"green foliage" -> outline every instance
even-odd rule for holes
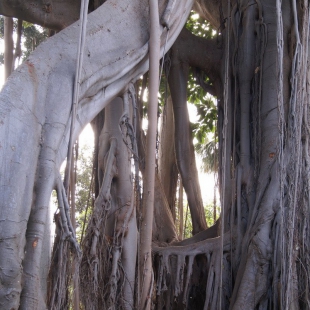
[[[4,37],[4,16],[0,15],[0,39],[3,39]],[[18,26],[18,19],[14,18],[13,19],[13,31],[17,31],[16,30]]]
[[[196,152],[201,156],[203,165],[202,166],[202,170],[206,173],[217,172],[218,168],[218,143],[216,135],[216,127],[217,109],[214,102],[213,98],[209,96],[205,96],[205,103],[199,102],[195,104],[197,109],[198,118],[197,122],[192,125],[194,134],[196,139],[195,148]]]
[[[0,15],[0,39],[3,39],[4,35],[4,16]]]
[[[212,29],[209,22],[201,18],[196,12],[192,11],[191,11],[190,15],[186,24],[186,28],[194,34],[194,35],[205,38],[211,38],[215,36],[216,35],[216,31]]]
[[[192,100],[190,96],[189,101],[193,102],[197,110],[197,114],[198,118],[196,122],[191,124],[195,139],[194,141],[196,152],[201,156],[203,164],[202,169],[205,173],[216,172],[218,167],[218,143],[216,135],[216,130],[217,108],[215,104],[215,98],[205,93],[199,98],[196,91],[195,96],[197,97]]]
[[[190,213],[188,206],[187,206],[183,208],[184,220],[184,230],[183,239],[185,239],[189,238],[193,236],[192,233],[193,228],[192,225],[192,221]],[[212,203],[208,203],[204,208],[205,215],[208,227],[212,227],[215,223],[214,218],[214,204]],[[220,206],[216,205],[216,221],[219,217],[220,213]]]
[[[195,103],[197,110],[198,119],[197,122],[192,125],[193,130],[196,138],[199,144],[205,143],[208,139],[208,134],[212,133],[212,136],[214,136],[216,128],[215,127],[215,122],[217,115],[217,109],[214,102],[211,97],[204,96],[203,99],[205,101],[199,101]]]
[[[212,203],[208,203],[204,208],[204,210],[208,227],[210,227],[214,225],[215,224],[214,217],[214,204]],[[220,206],[216,204],[215,208],[216,210],[216,221],[219,217],[220,213]]]
[[[193,236],[192,233],[193,229],[192,224],[192,220],[189,209],[188,204],[187,207],[185,207],[183,212],[185,221],[184,226],[184,228],[183,239],[187,239],[192,237]]]
[[[47,39],[48,35],[48,30],[37,25],[34,25],[30,23],[24,21],[23,24],[23,36],[24,48],[22,48],[23,52],[22,58],[23,60],[27,58],[32,51],[41,43]]]
[[[218,144],[217,139],[215,140],[211,138],[210,141],[206,140],[205,142],[200,144],[198,142],[195,146],[196,152],[201,156],[202,160],[202,166],[201,168],[203,172],[208,173],[213,173],[211,172],[217,173],[218,169]]]
[[[217,108],[215,102],[215,98],[208,94],[201,85],[204,84],[210,85],[210,82],[207,76],[196,68],[191,68],[187,89],[188,95],[188,101],[196,106],[198,118],[196,122],[192,124],[192,127],[195,139],[195,148],[197,153],[202,157],[203,165],[203,172],[209,172],[216,171],[217,167],[217,152],[216,130]],[[213,38],[217,33],[214,29],[213,30],[208,22],[200,18],[198,14],[192,11],[186,25],[186,28],[196,35],[208,39]]]
[[[32,24],[28,22],[23,21],[22,34],[22,60],[25,60],[34,49],[42,42],[48,37],[48,30],[40,26]],[[0,15],[0,40],[4,40],[4,17]],[[14,31],[16,31],[18,23],[18,19],[13,18],[13,21]],[[0,52],[0,64],[1,66],[4,62],[4,54]]]
[[[80,239],[84,221],[86,213],[86,225],[90,214],[94,199],[94,195],[91,184],[93,164],[93,159],[92,152],[88,146],[83,146],[79,151],[79,156],[77,164],[77,169],[76,192],[76,197],[75,201],[76,207],[77,237]],[[89,190],[92,192],[89,195]],[[88,205],[88,210],[86,209]]]
[[[3,40],[4,38],[4,16],[1,16],[0,14],[0,40]],[[0,53],[0,65],[3,65],[4,63],[4,54],[2,53]]]

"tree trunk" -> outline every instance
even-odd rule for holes
[[[162,124],[160,138],[158,166],[158,174],[162,185],[164,190],[165,195],[174,220],[176,220],[176,194],[178,175],[178,171],[176,161],[174,142],[174,118],[173,113],[172,102],[171,97],[168,97],[164,108],[161,120],[162,120]]]
[[[156,148],[157,121],[158,101],[159,79],[160,41],[160,30],[159,17],[158,2],[154,0],[149,0],[150,14],[150,37],[149,52],[150,58],[149,81],[148,119],[148,127],[146,143],[146,158],[144,188],[142,199],[142,217],[140,229],[139,270],[139,286],[138,288],[141,292],[139,303],[139,307],[147,310],[151,309],[151,297],[153,289],[152,252],[152,238],[154,214],[154,204],[155,172],[155,162],[156,156],[154,151]]]
[[[181,240],[183,239],[184,229],[184,214],[183,216],[184,210],[183,212],[184,208],[183,193],[183,185],[181,180],[180,178],[179,187],[179,198],[178,202],[179,214],[179,239]]]
[[[191,238],[168,245],[161,242],[153,243],[153,256],[150,247],[151,239],[172,241],[175,228],[165,232],[159,220],[163,216],[173,223],[171,213],[161,214],[159,208],[154,211],[154,230],[149,229],[153,221],[148,221],[147,245],[139,259],[140,270],[147,271],[147,284],[134,280],[145,275],[136,273],[136,226],[129,148],[130,142],[124,138],[118,127],[121,110],[121,98],[107,108],[108,114],[100,141],[100,167],[104,171],[101,191],[95,209],[105,206],[107,219],[94,211],[84,252],[86,276],[83,281],[86,305],[94,301],[95,307],[135,308],[132,286],[135,281],[137,295],[143,291],[143,304],[153,296],[158,308],[227,309],[310,309],[309,282],[310,267],[309,157],[309,0],[215,1],[196,0],[195,7],[204,16],[208,16],[220,34],[217,41],[198,39],[184,30],[172,50],[172,65],[169,77],[176,126],[178,166],[189,198],[195,233],[201,231]],[[44,278],[41,271],[50,193],[55,187],[58,193],[61,235],[74,245],[73,230],[67,218],[67,206],[59,174],[60,166],[67,152],[78,28],[76,23],[49,39],[11,76],[0,95],[0,189],[0,241],[0,306],[4,309],[46,309],[44,292],[39,294]],[[148,69],[149,14],[147,1],[108,1],[90,15],[76,130],[74,138],[83,126],[92,119],[115,97],[125,92],[128,85]],[[219,223],[205,230],[203,208],[198,188],[186,107],[186,80],[189,66],[201,68],[208,74],[218,96],[218,119],[220,178],[223,229],[219,236]],[[170,0],[166,12],[173,12],[169,21],[162,18],[163,24],[170,27],[166,51],[170,48],[184,22],[192,2]],[[63,26],[51,21],[50,7],[39,5],[29,13],[29,20],[39,20],[59,29]],[[15,6],[8,6],[8,1],[0,2],[0,13],[17,15],[29,7],[29,0]],[[151,255],[154,259],[154,295],[151,289]],[[163,12],[168,1],[159,1],[160,17],[167,16]],[[164,189],[156,182],[158,196],[165,200]],[[162,27],[161,46],[166,41],[167,30]],[[59,272],[65,271],[68,265],[58,260]],[[58,249],[68,252],[70,243],[62,241],[68,245]],[[99,268],[106,268],[102,277],[98,277]],[[102,283],[107,283],[105,294],[101,292]],[[167,210],[167,201],[162,204],[162,210]],[[68,307],[66,302],[57,308]],[[68,296],[60,297],[66,301]]]
[[[12,74],[11,82],[6,84],[0,95],[1,123],[0,135],[2,143],[0,150],[0,167],[1,171],[0,178],[1,196],[1,228],[0,239],[9,240],[9,245],[0,243],[1,289],[1,306],[7,309],[18,308],[20,301],[23,307],[29,307],[33,309],[45,309],[44,297],[38,296],[40,285],[39,269],[44,230],[51,191],[59,181],[58,171],[67,151],[72,97],[72,83],[75,70],[78,29],[76,23],[50,38],[38,48],[19,69]],[[149,37],[147,32],[149,19],[147,9],[148,5],[147,1],[121,1],[118,6],[112,1],[107,1],[104,6],[100,7],[89,16],[86,42],[87,52],[83,62],[83,72],[79,102],[77,111],[78,119],[73,136],[73,140],[84,126],[112,99],[119,93],[123,91],[128,83],[137,78],[147,70],[148,66],[147,50]],[[171,16],[172,25],[166,49],[171,46],[186,19],[192,4],[192,0],[184,0]],[[104,52],[106,57],[102,58],[102,42],[106,42]],[[161,0],[160,9],[161,15],[166,3]],[[25,281],[21,285],[22,269],[25,275]],[[102,24],[111,31],[101,31]],[[23,247],[27,243],[25,253]],[[39,61],[46,58],[49,61]],[[23,289],[21,301],[20,295]]]
[[[13,53],[14,49],[13,34],[13,18],[9,17],[4,17],[4,48],[5,46],[4,53],[4,80],[6,80],[10,75],[13,69]]]
[[[188,74],[188,65],[179,63],[178,59],[172,57],[172,63],[169,75],[169,82],[175,118],[175,143],[176,155],[178,166],[184,187],[186,192],[192,219],[193,229],[193,234],[196,234],[206,229],[207,227],[199,183],[195,157],[194,152],[193,140],[191,132],[187,107],[187,91],[186,93]]]
[[[16,62],[16,60],[20,60],[21,56],[22,56],[21,43],[22,37],[22,33],[23,21],[20,19],[18,19],[16,32],[17,36],[16,42],[14,55],[12,65],[12,70],[16,69],[15,68]]]
[[[99,140],[98,166],[102,172],[103,178],[100,182],[101,186],[87,230],[83,244],[82,276],[85,280],[81,284],[85,309],[99,309],[103,306],[107,308],[116,309],[120,307],[131,310],[134,305],[134,292],[137,239],[137,228],[131,172],[130,152],[126,145],[129,141],[125,127],[120,132],[119,121],[124,117],[130,116],[123,113],[122,100],[118,98],[111,102],[105,110],[105,121]],[[121,269],[123,274],[121,278]]]

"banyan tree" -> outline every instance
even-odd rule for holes
[[[309,0],[93,0],[88,1],[1,0],[0,13],[8,20],[13,17],[51,29],[55,34],[42,43],[8,78],[0,94],[0,309],[7,309],[236,309],[310,309],[310,172],[309,49]],[[201,192],[206,185],[198,182],[192,132],[187,107],[189,72],[202,72],[204,78],[195,80],[206,91],[216,97],[217,104],[218,170],[221,208],[220,216],[212,227],[207,226]],[[77,240],[72,214],[73,181],[72,168],[74,159],[72,147],[80,132],[89,122],[93,127],[95,138],[93,181],[95,198],[81,244]],[[182,184],[186,193],[193,229],[191,238],[181,240],[176,225],[176,201],[178,184]],[[184,26],[192,9],[217,32],[213,38],[198,37]],[[161,129],[158,133],[158,88],[160,78],[167,82]],[[51,247],[51,223],[49,205],[53,189],[57,195],[58,212],[55,216],[56,236]],[[63,180],[59,169],[66,158],[67,166]],[[148,116],[148,130],[142,130],[142,118]],[[143,100],[148,95],[147,105]]]

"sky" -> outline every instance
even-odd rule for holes
[[[214,191],[215,181],[214,174],[207,174],[202,172],[200,168],[202,165],[202,161],[201,159],[197,154],[196,159],[196,163],[198,171],[199,176],[198,174],[200,184],[202,197],[204,204],[204,205],[212,203],[214,198]],[[192,104],[188,104],[189,116],[191,122],[196,122],[198,118],[197,111],[196,107]],[[219,199],[217,196],[217,201],[219,201]]]

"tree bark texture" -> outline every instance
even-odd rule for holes
[[[222,309],[309,309],[310,240],[309,183],[309,0],[212,1],[197,0],[194,7],[221,32],[215,41],[196,38],[184,30],[172,50],[172,63],[169,80],[174,109],[177,160],[184,187],[188,196],[196,235],[189,239],[178,242],[167,233],[153,235],[153,239],[162,238],[175,243],[168,245],[163,243],[153,244],[154,270],[154,302],[159,308],[182,309],[216,309],[220,304]],[[50,194],[53,188],[60,188],[59,168],[67,153],[78,27],[77,22],[51,38],[37,49],[28,60],[12,74],[0,95],[0,241],[0,306],[4,309],[45,309],[44,296],[37,293],[42,286],[40,278],[43,240],[46,229]],[[75,137],[82,127],[91,120],[115,97],[124,93],[128,84],[148,69],[149,14],[147,1],[109,1],[90,15],[77,118]],[[195,165],[192,159],[193,150],[186,108],[186,83],[189,66],[202,68],[209,77],[218,96],[218,129],[220,157],[220,174],[224,219],[224,233],[219,232],[219,223],[206,230]],[[123,229],[114,214],[116,231],[110,221],[106,241],[112,250],[110,260],[111,268],[108,274],[109,292],[104,299],[113,309],[118,292],[119,262],[131,270],[130,278],[135,277],[132,258],[136,250],[119,242],[119,235],[112,234]],[[106,179],[112,184],[117,178],[116,165],[106,165],[107,161],[115,163],[120,138],[109,141],[112,135],[99,139],[106,148],[100,164],[108,173]],[[167,50],[180,32],[193,2],[184,0],[177,3],[171,16]],[[10,16],[21,13],[12,12],[7,0],[0,3],[0,13]],[[36,19],[42,24],[52,16],[47,13],[43,16],[33,11]],[[127,227],[133,241],[136,224],[129,221]],[[96,254],[96,234],[90,234],[93,247],[86,248]],[[124,286],[124,295],[131,303],[132,291]],[[167,31],[161,27],[161,47],[166,39]],[[161,17],[168,1],[159,1]],[[142,297],[150,301],[151,294],[149,276],[147,286],[149,295]],[[149,247],[141,260],[152,256]],[[110,113],[116,112],[111,102]],[[148,265],[147,271],[150,276],[152,266]],[[54,23],[56,29],[62,28]]]
[[[178,170],[176,160],[175,150],[174,143],[174,119],[171,96],[169,96],[165,104],[161,120],[162,121],[160,139],[158,161],[158,174],[166,196],[168,204],[172,213],[175,222],[176,216],[175,208],[176,202],[176,195],[178,175]]]
[[[81,276],[84,280],[81,284],[81,290],[84,304],[87,309],[99,309],[103,306],[107,308],[116,308],[131,309],[134,305],[134,292],[137,239],[137,228],[131,172],[131,154],[126,144],[129,140],[124,127],[120,132],[119,121],[123,115],[123,102],[120,98],[116,98],[105,108],[105,121],[99,140],[98,166],[102,172],[103,178],[100,182],[101,186],[87,230],[83,245],[83,255]],[[125,271],[126,275],[120,276],[121,270]]]
[[[225,154],[226,161],[220,160],[221,175],[225,177],[220,185],[224,189],[225,205],[225,232],[222,265],[214,264],[219,257],[215,251],[208,258],[208,277],[204,309],[214,309],[221,301],[222,309],[309,309],[309,279],[303,275],[305,271],[308,275],[309,249],[305,240],[309,239],[308,192],[307,163],[309,145],[307,136],[308,120],[309,90],[307,86],[309,64],[308,60],[309,30],[309,1],[257,1],[253,3],[249,1],[231,1],[231,15],[227,14],[225,7],[227,3],[222,3],[222,19],[230,18],[231,28],[222,28],[224,51],[222,58],[222,65],[217,70],[222,78],[222,89],[216,88],[219,95],[219,125],[220,151]],[[163,279],[166,273],[170,275],[166,255],[173,256],[168,247],[159,250],[161,261],[158,271],[159,291],[165,286]],[[224,105],[225,74],[223,65],[228,56],[229,61],[228,74],[229,78],[227,91],[228,107]],[[176,263],[175,281],[182,281],[181,272],[185,278],[184,264]],[[178,260],[182,260],[185,254],[187,270],[189,271],[191,254],[183,248],[178,256]],[[226,253],[226,235],[230,232],[232,248]],[[193,244],[196,236],[191,240],[186,240],[186,244]],[[218,290],[221,280],[223,284],[222,294]],[[204,5],[203,10],[209,15],[208,5]],[[224,140],[222,134],[225,129],[228,134]],[[224,274],[222,280],[217,277],[220,273]],[[186,67],[185,63],[180,61],[180,67]],[[228,35],[229,49],[225,43]],[[196,5],[202,5],[203,1],[197,1]],[[184,241],[177,244],[184,246]]]
[[[44,298],[38,295],[40,284],[40,261],[50,195],[58,177],[58,171],[67,151],[70,123],[70,111],[72,99],[72,82],[74,77],[78,34],[78,22],[48,39],[12,74],[12,78],[4,87],[0,95],[1,127],[0,169],[1,203],[1,240],[7,240],[0,244],[1,286],[1,307],[9,309],[17,309],[20,303],[23,308],[44,309]],[[83,65],[81,87],[74,138],[89,121],[112,99],[124,90],[126,85],[146,71],[148,67],[148,20],[148,1],[122,1],[117,5],[112,1],[108,1],[90,15],[87,30],[86,50]],[[171,46],[185,21],[192,4],[190,0],[182,2],[171,17],[172,24],[167,47]],[[160,1],[160,15],[164,11],[166,1]],[[20,281],[24,270],[25,277],[24,284]],[[104,52],[101,43],[105,42]]]
[[[152,252],[152,237],[154,214],[154,204],[155,172],[156,156],[154,151],[156,148],[157,123],[158,103],[159,79],[160,41],[160,32],[159,15],[158,2],[155,0],[149,0],[150,14],[150,34],[149,53],[150,57],[149,78],[148,118],[148,126],[146,142],[146,161],[145,170],[144,189],[142,199],[142,217],[140,229],[139,270],[139,277],[141,293],[139,303],[139,307],[143,308],[147,310],[151,309],[151,297],[153,289]]]
[[[4,53],[4,80],[6,80],[10,75],[13,69],[14,50],[13,33],[13,18],[9,17],[4,17],[4,48],[5,46]]]

